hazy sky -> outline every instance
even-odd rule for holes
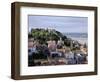
[[[88,18],[86,17],[76,17],[62,16],[41,16],[35,15],[37,16],[34,15],[30,15],[32,16],[28,16],[29,24],[28,23],[29,27],[29,32],[31,28],[49,28],[50,29],[51,28],[61,32],[66,33],[66,32],[69,33],[71,32],[76,33],[87,33],[88,29]]]

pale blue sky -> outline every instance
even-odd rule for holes
[[[33,15],[29,15],[28,18],[29,22],[28,26],[29,28],[29,32],[31,28],[47,28],[51,29],[49,28],[54,29],[63,33],[71,33],[69,32],[76,33],[87,33],[88,31],[88,18],[86,17],[78,17],[64,16],[43,16]]]

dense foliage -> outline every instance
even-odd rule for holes
[[[72,39],[68,38],[60,32],[53,29],[52,30],[50,29],[42,29],[36,28],[38,29],[32,29],[30,33],[28,34],[28,38],[29,38],[33,37],[36,41],[37,40],[42,44],[46,44],[47,42],[47,41],[51,40],[55,40],[56,42],[61,39],[63,40],[65,45],[68,46],[70,46],[70,42],[71,40]]]

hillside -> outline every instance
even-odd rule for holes
[[[47,42],[47,41],[51,40],[55,40],[56,42],[61,39],[64,43],[65,46],[70,46],[70,42],[73,40],[71,38],[67,38],[67,36],[66,36],[60,32],[53,29],[42,29],[36,28],[38,29],[31,29],[31,31],[28,35],[28,38],[32,38],[31,37],[35,39],[33,40],[37,40],[42,44],[46,44]],[[77,43],[78,43],[78,42],[77,41]]]

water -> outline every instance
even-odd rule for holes
[[[69,38],[70,38],[79,42],[83,44],[86,43],[87,45],[88,41],[88,34],[86,33],[62,33],[65,35]]]

